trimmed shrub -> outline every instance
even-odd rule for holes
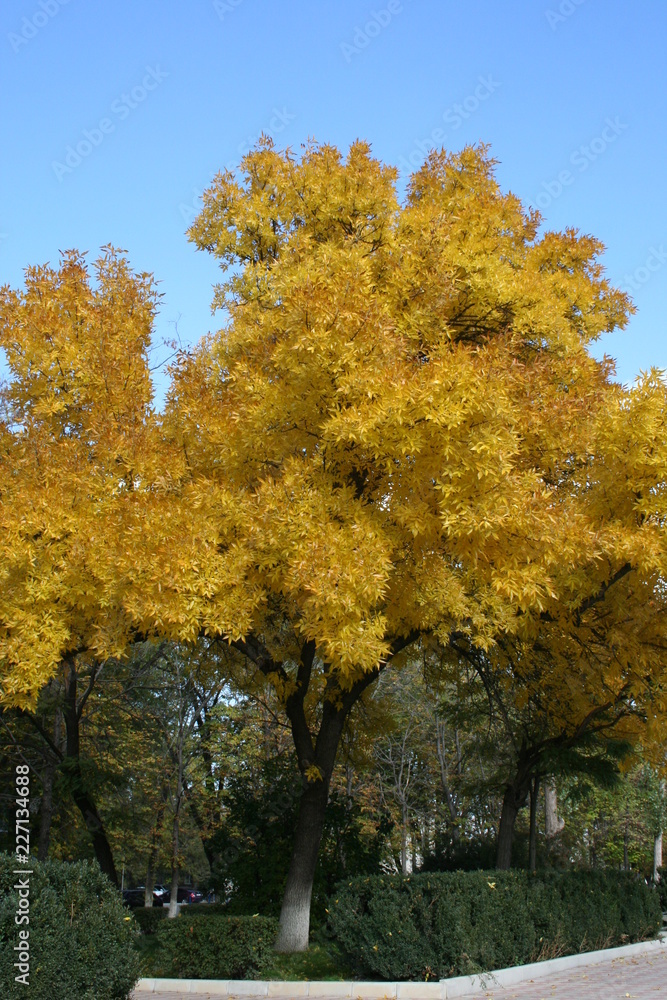
[[[618,871],[528,872],[515,870],[359,878],[342,885],[329,904],[329,925],[340,947],[360,975],[389,980],[429,980],[486,971],[626,943],[655,936],[662,920],[657,894],[632,874]]]
[[[273,945],[278,929],[278,921],[274,918],[258,917],[232,917],[213,914],[205,920],[199,917],[192,919],[186,910],[175,918],[161,923],[158,930],[162,965],[166,968],[171,967],[169,975],[178,978],[211,979],[260,979],[271,970],[274,958]]]
[[[15,919],[20,895],[15,887],[23,876],[14,874],[21,867],[13,855],[1,854],[0,859],[0,995],[8,1000],[29,997],[33,1000],[127,1000],[139,974],[139,961],[133,945],[136,931],[119,893],[95,863],[85,861],[73,863],[30,859],[29,892],[29,924],[17,925]],[[21,971],[13,967],[18,954],[15,950],[21,929],[29,930],[29,988],[14,979]]]
[[[161,921],[166,918],[168,911],[167,907],[137,907],[130,910],[142,933],[149,935],[156,933]]]

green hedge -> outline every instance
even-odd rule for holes
[[[329,925],[337,941],[357,972],[364,976],[392,980],[428,980],[478,972],[655,937],[661,921],[658,894],[630,873],[603,871],[550,872],[531,874],[524,871],[489,871],[358,878],[342,885],[329,902]]]
[[[29,893],[29,924],[18,925],[14,922],[20,896],[14,887],[22,877],[14,872],[21,867],[13,855],[0,854],[0,996],[9,1000],[28,997],[32,1000],[126,1000],[139,976],[139,961],[133,945],[136,930],[118,891],[92,862],[39,862],[30,858]],[[29,986],[17,983],[15,977],[21,970],[13,968],[17,953],[14,949],[19,942],[19,929],[29,931]]]
[[[160,953],[159,959],[168,976],[199,979],[260,979],[270,972],[274,960],[273,945],[279,924],[275,918],[255,917],[230,917],[212,914],[206,920],[192,917],[186,909],[176,918],[162,922],[158,930]]]

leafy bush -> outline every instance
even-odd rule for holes
[[[161,921],[166,918],[168,911],[167,907],[137,907],[130,910],[142,933],[150,935],[156,933]]]
[[[94,862],[38,862],[31,858],[29,881],[29,925],[16,926],[15,919],[19,896],[15,887],[22,876],[14,873],[20,867],[12,855],[2,854],[0,858],[0,995],[7,1000],[29,996],[33,1000],[126,1000],[138,977],[138,958],[132,944],[136,933],[127,910],[123,907],[120,894]],[[14,968],[20,928],[29,930],[29,988],[14,980],[20,970]]]
[[[482,871],[400,876],[358,878],[340,886],[329,905],[329,924],[343,951],[360,974],[389,980],[434,979],[495,969],[647,938],[656,935],[661,919],[657,894],[629,873],[614,871],[587,871],[530,873],[523,871]]]
[[[177,978],[222,979],[259,979],[270,972],[274,956],[273,945],[279,924],[274,918],[258,917],[232,917],[213,914],[207,919],[191,918],[188,912],[183,912],[177,918],[163,922],[158,929],[162,966],[171,970],[166,974]]]

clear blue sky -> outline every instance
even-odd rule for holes
[[[186,345],[217,325],[209,308],[217,267],[188,243],[183,232],[194,216],[197,196],[220,167],[234,164],[262,130],[271,133],[277,145],[295,148],[310,137],[346,148],[357,136],[370,140],[377,157],[406,169],[434,144],[454,150],[477,140],[490,143],[502,186],[542,209],[548,228],[574,226],[603,240],[608,277],[631,290],[639,311],[626,332],[606,338],[598,347],[617,358],[619,378],[627,382],[652,365],[667,369],[664,317],[667,312],[667,117],[665,113],[667,3],[660,0],[419,0],[67,0],[4,0],[0,9],[0,99],[2,106],[0,237],[0,284],[20,285],[26,264],[57,262],[59,250],[75,247],[93,254],[107,242],[126,249],[135,269],[154,271],[165,293],[156,330],[157,362],[167,354],[160,341],[177,330]],[[158,371],[156,385],[159,405],[166,382]]]

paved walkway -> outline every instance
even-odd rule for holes
[[[490,984],[485,992],[470,994],[466,1000],[625,1000],[629,997],[633,1000],[656,1000],[660,997],[667,997],[667,955],[643,955],[636,958],[618,958],[611,962],[561,973],[503,989],[494,987]],[[185,1000],[194,994],[178,993],[141,993],[141,1000],[146,1000],[149,996],[154,1000]],[[217,1000],[209,994],[198,993],[199,1000]]]
[[[667,997],[667,955],[661,954],[613,960],[587,969],[581,968],[502,989],[490,986],[486,992],[472,994],[465,1000],[624,1000],[629,997],[635,1000],[656,1000],[660,997]]]
[[[587,968],[580,968],[505,988],[495,988],[490,983],[486,991],[469,994],[464,1000],[628,1000],[656,1000],[660,997],[667,997],[667,954],[659,954],[620,959]],[[135,995],[137,1000],[186,1000],[196,995],[191,993],[160,992],[151,994],[143,993]],[[211,995],[197,993],[198,1000],[220,1000]]]

